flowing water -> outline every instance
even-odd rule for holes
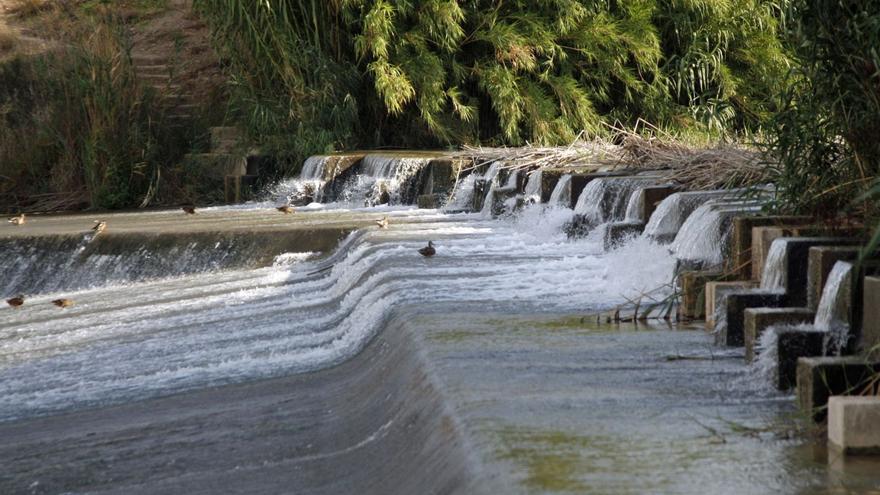
[[[571,182],[572,178],[570,174],[565,174],[560,177],[551,194],[548,205],[567,208],[571,206],[571,193],[572,195]]]
[[[404,417],[391,416],[393,403],[380,403],[390,419],[327,454],[299,456],[283,473],[303,472],[308,462],[327,461],[329,469],[357,472],[358,464],[337,465],[347,455],[380,443],[397,427],[406,443],[412,425],[453,408],[462,420],[445,420],[431,432],[470,431],[475,437],[461,448],[488,449],[464,462],[488,465],[489,480],[516,479],[532,492],[551,492],[575,473],[541,471],[544,461],[534,456],[546,451],[576,464],[582,484],[564,485],[577,491],[588,484],[612,492],[673,491],[696,494],[707,482],[686,472],[701,472],[697,465],[673,474],[670,467],[695,462],[725,473],[717,487],[733,482],[748,493],[762,487],[814,486],[820,476],[811,471],[807,486],[800,462],[779,476],[748,459],[780,459],[792,450],[785,443],[730,439],[720,451],[707,431],[726,431],[724,421],[752,421],[758,413],[775,416],[786,410],[777,399],[754,398],[717,380],[743,369],[705,349],[707,357],[685,367],[671,358],[710,345],[702,332],[641,330],[630,334],[586,327],[584,319],[558,317],[606,310],[650,292],[657,300],[668,296],[677,257],[718,259],[723,248],[723,212],[751,211],[747,204],[700,210],[685,222],[680,235],[711,237],[701,244],[676,240],[674,252],[648,238],[638,238],[608,253],[597,236],[569,240],[563,229],[574,213],[570,208],[570,176],[562,176],[548,204],[530,204],[502,218],[453,210],[472,209],[476,182],[490,184],[485,205],[492,206],[494,192],[517,189],[515,174],[499,185],[499,164],[462,178],[446,211],[373,204],[408,203],[410,186],[428,161],[427,157],[367,156],[332,201],[302,209],[289,218],[267,209],[271,202],[212,209],[192,220],[252,234],[211,244],[211,233],[191,244],[165,246],[135,235],[131,251],[100,253],[102,242],[79,238],[51,241],[55,247],[12,241],[2,260],[15,268],[1,286],[6,295],[27,287],[26,307],[0,311],[0,428],[50,421],[60,413],[109,415],[118,422],[126,403],[173,404],[195,397],[222,408],[205,419],[222,416],[248,400],[223,396],[221,386],[254,384],[294,376],[328,381],[324,389],[273,404],[256,418],[234,416],[232,432],[247,427],[268,438],[305,433],[327,443],[331,435],[315,424],[333,424],[340,413],[315,398],[336,391],[333,373],[354,362],[391,381],[397,368],[371,369],[392,354],[434,364],[401,373],[408,380],[426,375],[446,377],[433,383],[449,401]],[[647,177],[594,181],[596,205],[579,200],[581,211],[605,219],[623,218],[636,211]],[[279,242],[278,222],[318,229],[338,224],[357,226],[333,248],[317,253],[296,251],[294,243]],[[33,487],[31,474],[59,464],[38,444],[31,453],[12,453],[1,457],[22,474],[0,479]],[[157,442],[142,463],[144,472],[164,472],[174,459],[202,458],[197,448],[180,455],[195,437],[183,441]],[[169,213],[137,213],[131,225],[165,225],[184,236],[186,229]],[[313,409],[276,432],[279,414],[301,406]],[[707,430],[675,410],[719,414]],[[326,161],[309,161],[300,180],[327,176]],[[400,354],[393,341],[404,337],[431,342]],[[419,395],[427,385],[418,383],[381,397]],[[526,196],[539,196],[540,171],[529,175]],[[607,455],[628,466],[612,473],[600,466]],[[236,480],[259,469],[222,465]],[[75,300],[75,306],[61,310],[48,303],[59,296]],[[341,430],[366,417],[352,402],[353,418],[334,428]],[[432,240],[438,254],[426,259],[418,250]],[[356,391],[382,393],[382,383],[368,383]],[[182,425],[175,418],[169,436],[178,439]],[[386,230],[371,225],[382,215],[390,220]],[[829,296],[828,322],[836,321],[833,298]],[[121,451],[114,460],[125,463],[134,453]],[[582,433],[569,443],[563,429]],[[141,410],[150,426],[161,420]],[[272,465],[274,453],[262,458],[260,466]],[[832,278],[846,285],[836,266]],[[655,462],[674,451],[671,463]],[[652,453],[633,461],[645,447]],[[492,470],[512,464],[502,475]],[[185,410],[194,415],[200,403]]]

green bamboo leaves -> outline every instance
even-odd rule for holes
[[[560,144],[586,130],[599,134],[607,123],[647,119],[661,126],[679,125],[723,132],[758,129],[773,108],[766,93],[782,80],[786,58],[776,34],[779,10],[766,0],[340,0],[325,2],[305,0],[262,0],[257,4],[240,0],[196,0],[196,5],[213,20],[219,44],[225,46],[241,82],[252,87],[251,102],[288,99],[295,115],[326,114],[313,105],[329,105],[332,114],[342,115],[331,99],[345,99],[354,105],[356,125],[327,128],[327,122],[310,122],[330,130],[336,145],[437,145],[479,141],[503,144]]]

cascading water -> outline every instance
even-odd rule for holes
[[[680,231],[683,225],[696,209],[710,200],[716,198],[720,195],[729,193],[725,191],[715,192],[681,192],[670,195],[659,204],[646,225],[643,236],[658,242],[671,242],[676,234]]]
[[[529,173],[524,193],[524,202],[527,204],[536,204],[541,202],[541,195],[543,175],[543,171],[539,169]]]
[[[709,201],[698,208],[687,219],[671,244],[670,249],[677,259],[706,267],[719,266],[722,262],[731,231],[731,218],[736,215],[751,213],[759,211],[761,207],[750,203],[721,203],[714,201]]]
[[[657,179],[652,177],[611,177],[594,179],[588,182],[578,199],[575,209],[575,213],[581,215],[588,224],[595,226],[607,222],[625,220],[631,197],[641,188]]]
[[[774,239],[768,252],[762,272],[761,285],[761,289],[770,291],[783,292],[786,288],[786,281],[788,254],[788,240],[784,238]]]
[[[625,216],[625,221],[630,222],[644,222],[643,214],[645,201],[645,188],[639,188],[635,193],[631,195]]]
[[[569,208],[571,204],[571,192],[572,194],[571,184],[572,178],[570,174],[565,174],[560,177],[550,196],[548,203],[551,207]]]
[[[346,182],[338,199],[344,203],[356,206],[373,206],[381,204],[401,204],[407,202],[412,202],[415,198],[415,194],[411,189],[414,184],[414,180],[424,167],[431,161],[432,157],[416,157],[374,154],[369,154],[362,160],[360,172],[352,177]]]
[[[833,267],[826,281],[817,310],[814,322],[814,328],[827,332],[828,336],[825,347],[830,351],[839,352],[846,348],[849,343],[850,313],[852,275],[854,267],[851,263],[839,261]]]
[[[474,206],[474,199],[476,191],[477,181],[485,181],[489,184],[493,184],[501,166],[499,162],[493,162],[484,174],[473,172],[458,181],[454,189],[453,196],[447,204],[444,209],[451,212],[462,211],[471,211]]]
[[[302,170],[298,178],[279,182],[270,192],[270,199],[280,204],[294,204],[306,202],[320,202],[323,198],[323,192],[326,182],[324,178],[326,166],[331,157],[323,155],[309,157],[305,160]]]

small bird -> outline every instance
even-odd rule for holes
[[[94,231],[95,235],[99,234],[105,231],[108,224],[104,221],[95,221],[95,224],[91,231]]]
[[[22,225],[26,223],[25,214],[23,213],[18,216],[14,217],[13,217],[9,219],[9,223],[15,225]]]
[[[289,205],[285,205],[275,208],[280,212],[281,212],[285,214],[290,214],[295,213],[295,210]]]
[[[436,250],[433,246],[433,242],[429,241],[427,246],[418,250],[419,254],[420,254],[425,257],[430,257],[436,254]]]
[[[182,207],[182,209],[185,213],[189,215],[193,215],[196,214],[196,210],[195,207],[191,206],[186,206]]]
[[[54,300],[51,303],[60,308],[67,308],[72,306],[75,304],[72,300],[64,298],[60,299]]]
[[[19,295],[15,297],[10,299],[6,301],[8,305],[14,308],[18,308],[22,306],[24,304],[25,300],[23,295]]]
[[[379,220],[374,221],[380,229],[387,229],[389,225],[389,221],[387,216]]]

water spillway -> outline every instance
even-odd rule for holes
[[[108,232],[83,244],[72,266],[53,248],[55,236],[81,240],[95,217],[36,218],[24,229],[3,231],[2,241],[16,246],[17,280],[5,279],[4,293],[26,293],[25,306],[0,310],[0,435],[9,440],[0,447],[0,491],[18,492],[36,482],[47,491],[243,493],[284,491],[293,486],[303,493],[551,493],[561,480],[575,492],[589,486],[603,492],[697,492],[708,487],[780,487],[772,465],[791,453],[786,444],[735,437],[724,428],[744,420],[754,428],[764,427],[755,411],[777,414],[776,405],[752,399],[717,378],[739,370],[727,360],[699,359],[679,364],[668,357],[707,344],[704,334],[649,327],[633,332],[591,323],[581,315],[610,309],[649,292],[658,299],[668,296],[676,260],[666,246],[641,237],[609,252],[595,237],[569,239],[563,228],[574,213],[561,185],[555,204],[532,203],[492,218],[493,193],[534,195],[535,171],[524,186],[499,164],[463,175],[445,209],[416,209],[411,203],[429,162],[425,157],[393,158],[378,153],[323,184],[324,195],[288,216],[275,211],[277,197],[245,205],[202,209],[193,217],[170,211],[107,215]],[[682,475],[669,484],[670,463],[641,460],[698,459],[705,465],[725,468],[722,476]],[[655,180],[645,178],[616,192],[606,189],[613,218],[626,217],[643,186]],[[730,438],[722,445],[711,444],[689,415],[695,411]],[[327,163],[314,160],[297,180],[314,179]],[[793,475],[784,482],[808,488],[819,482],[814,477]],[[572,472],[545,471],[560,458],[572,459]],[[416,251],[432,240],[438,253],[427,259]],[[76,305],[61,310],[50,303],[57,297],[71,298]],[[609,458],[621,465],[611,471],[597,468]],[[671,444],[680,449],[675,456],[660,456]],[[658,429],[651,419],[661,416],[666,427]],[[741,467],[730,469],[730,459],[743,459]],[[718,399],[733,392],[735,401]],[[375,224],[387,217],[387,229]]]

